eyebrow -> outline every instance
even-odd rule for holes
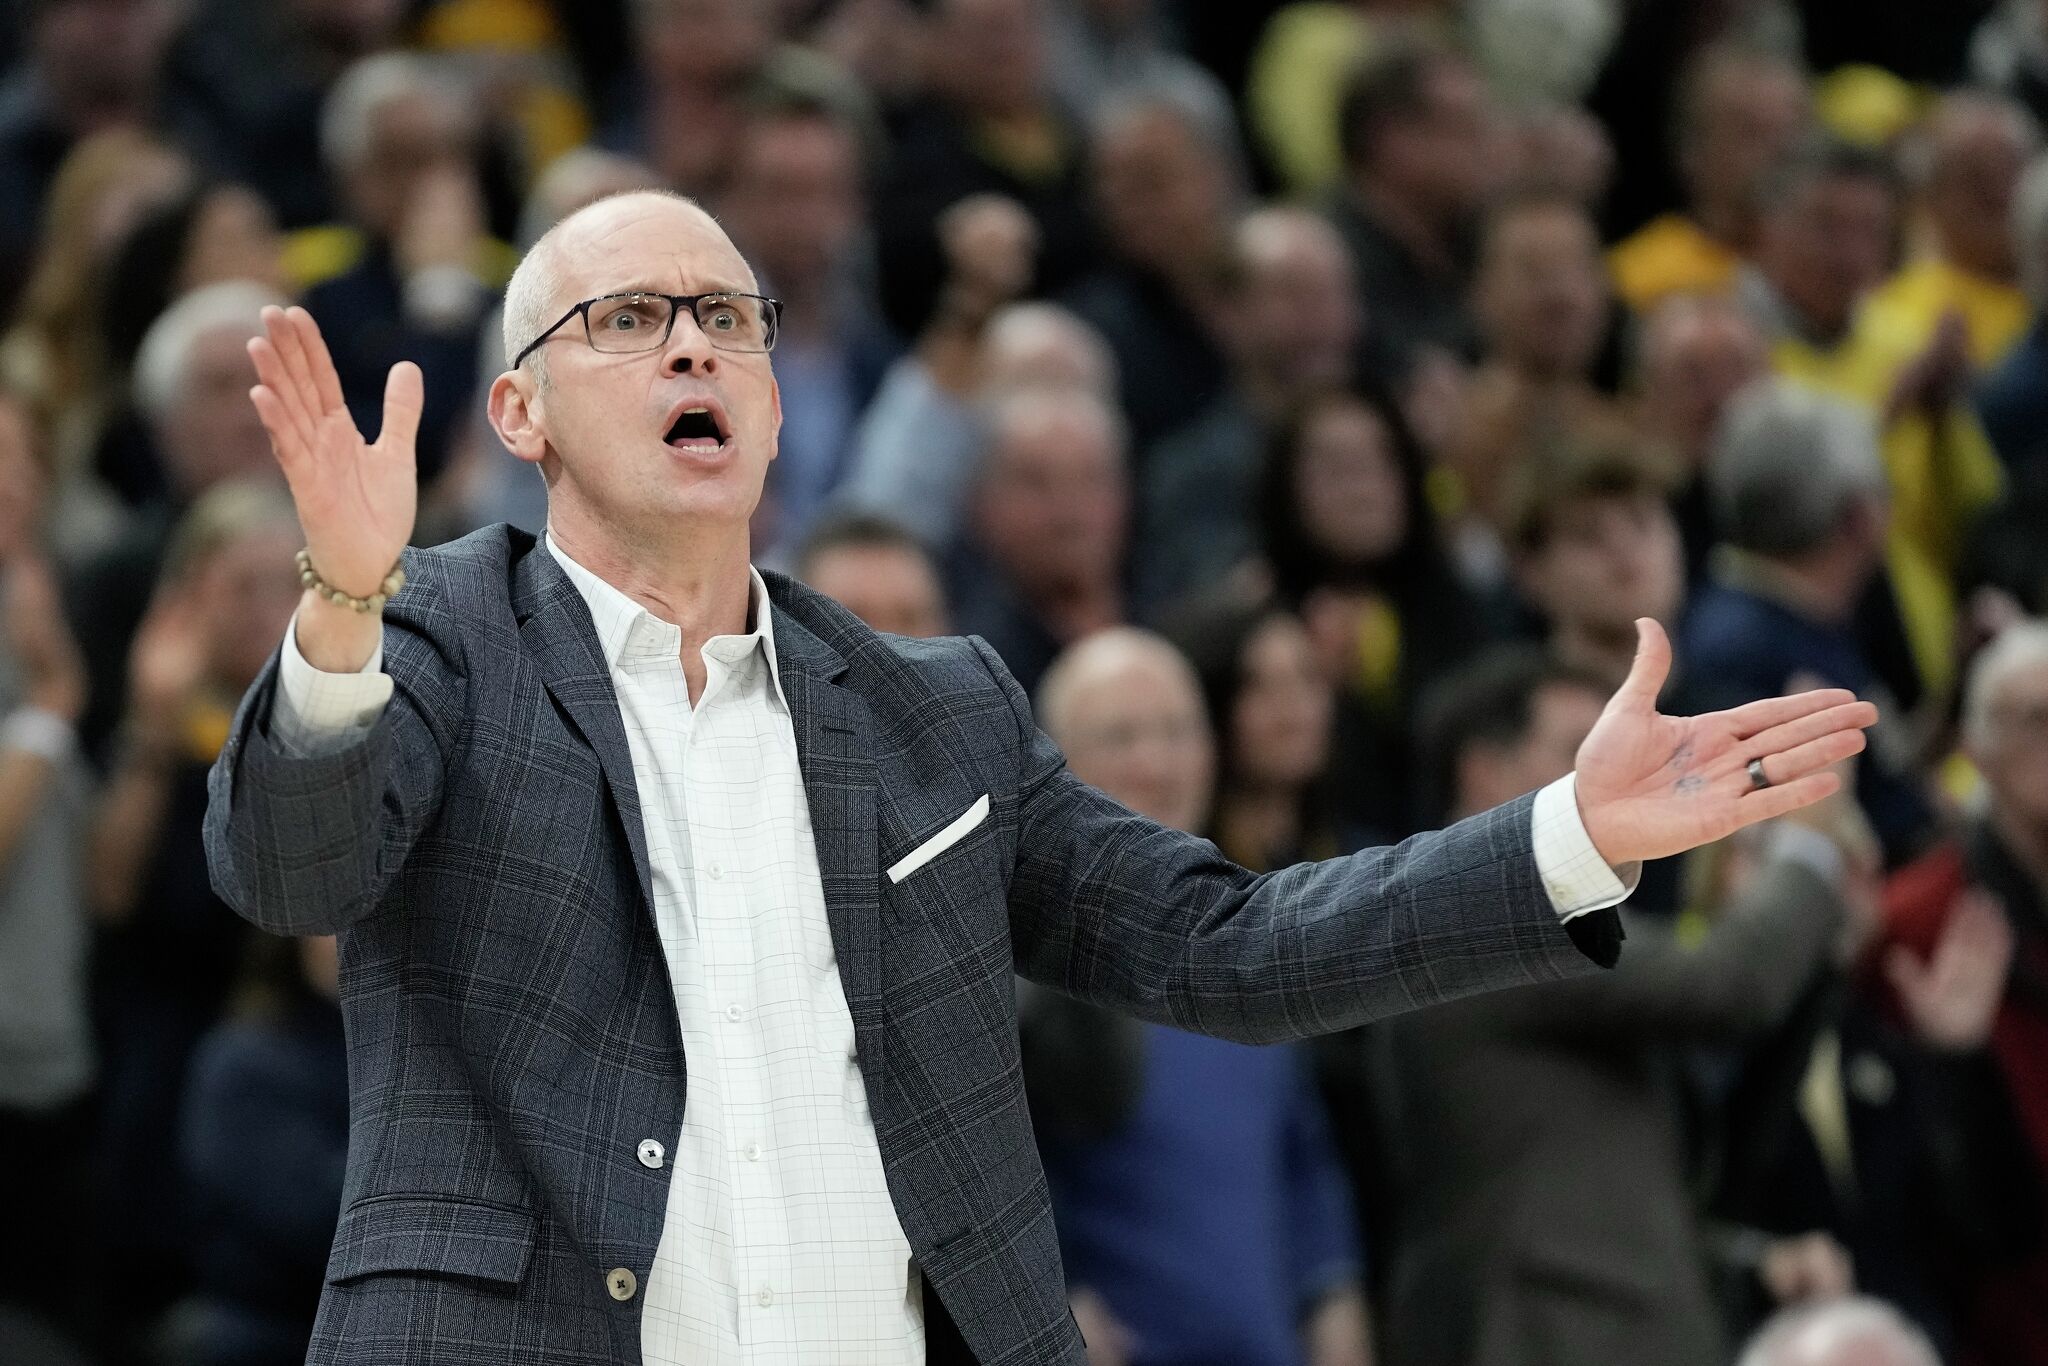
[[[622,295],[639,294],[669,296],[671,291],[658,286],[639,284],[603,290],[592,298],[604,298]],[[715,284],[701,292],[705,294],[753,294],[752,290],[740,285]]]

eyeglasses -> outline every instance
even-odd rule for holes
[[[725,292],[688,296],[633,292],[601,296],[578,303],[519,352],[511,367],[517,369],[525,358],[572,320],[581,316],[589,345],[600,353],[632,353],[656,350],[668,343],[679,310],[687,306],[701,331],[716,349],[754,354],[772,350],[779,328],[782,301],[751,294]]]

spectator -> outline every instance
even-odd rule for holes
[[[1224,345],[1242,294],[1229,278],[1231,228],[1242,192],[1243,173],[1234,124],[1226,117],[1218,123],[1208,109],[1155,93],[1110,104],[1098,115],[1091,142],[1091,180],[1095,211],[1110,259],[1066,294],[1064,301],[1103,335],[1115,355],[1139,478],[1153,444],[1186,424],[1220,394],[1225,378]]]
[[[837,120],[826,106],[793,104],[764,110],[750,118],[739,137],[729,181],[718,202],[724,223],[759,278],[761,291],[785,302],[774,365],[783,408],[777,453],[754,524],[754,553],[774,562],[794,550],[846,474],[857,420],[872,399],[899,347],[869,294],[868,264],[859,257],[859,236],[866,211],[859,130]]]
[[[1733,289],[1741,262],[1755,248],[1761,192],[1766,177],[1812,127],[1811,101],[1802,72],[1792,63],[1768,52],[1717,44],[1700,52],[1684,70],[1670,128],[1677,167],[1685,187],[1686,208],[1661,215],[1637,229],[1610,251],[1609,262],[1620,297],[1637,313],[1647,313],[1663,300],[1677,294],[1723,294]]]
[[[1964,696],[1963,735],[1967,752],[1983,777],[1985,802],[1961,832],[1897,875],[1887,892],[1887,922],[1892,939],[1919,958],[1932,958],[1953,917],[1965,914],[1968,902],[1987,896],[2009,923],[2016,951],[1991,1028],[1990,1047],[2021,1115],[2039,1173],[2048,1173],[2048,938],[2042,927],[2048,924],[2048,625],[2034,620],[2011,628],[1973,662]],[[1974,1288],[1964,1361],[1971,1366],[2039,1366],[2048,1360],[2048,1255],[2038,1251],[2025,1266],[1981,1279]]]
[[[304,229],[335,220],[339,209],[331,182],[306,172],[321,163],[320,128],[322,106],[333,83],[354,64],[398,43],[409,15],[406,0],[282,0],[261,4],[205,0],[182,26],[167,57],[166,79],[191,117],[187,144],[210,171],[256,188],[288,229]]]
[[[1074,282],[1094,263],[1084,196],[1084,148],[1080,130],[1052,93],[1048,63],[1049,28],[1041,0],[933,0],[929,36],[930,69],[927,95],[898,117],[892,159],[876,196],[876,223],[884,307],[902,335],[920,334],[939,306],[945,265],[940,220],[947,209],[975,195],[998,194],[1024,207],[1037,236],[1035,289],[1052,294]]]
[[[1962,398],[1970,367],[1962,325],[1943,325],[1917,354],[1861,309],[1866,296],[1889,271],[1900,221],[1898,184],[1887,162],[1866,152],[1836,145],[1819,149],[1782,168],[1767,189],[1755,267],[1741,280],[1742,301],[1770,340],[1774,373],[1863,405],[1881,425],[1883,458],[1893,502],[1885,579],[1890,623],[1870,633],[1889,681],[1908,706],[1946,693],[1953,683],[1955,610],[1951,585],[1965,525],[1999,493],[2001,472],[1983,434]]]
[[[911,637],[929,637],[948,634],[947,613],[937,567],[917,540],[898,525],[870,515],[845,514],[818,524],[805,542],[795,562],[794,576],[818,591],[838,601],[875,630]]]
[[[1128,503],[1124,431],[1120,418],[1104,403],[1084,393],[1034,387],[1007,394],[995,402],[989,422],[989,449],[971,499],[972,558],[948,589],[961,631],[984,636],[1027,692],[1032,692],[1060,650],[1094,631],[1123,622],[1125,610],[1122,564]]]
[[[2036,0],[2000,0],[1978,26],[1969,49],[1969,74],[1974,84],[2001,92],[2021,102],[2037,120],[2048,119],[2048,20]]]
[[[211,890],[200,836],[208,771],[228,733],[232,706],[261,670],[285,629],[300,594],[292,558],[301,541],[290,501],[275,484],[229,483],[211,489],[180,522],[166,557],[160,588],[134,644],[122,737],[93,825],[88,893],[102,926],[94,971],[94,1002],[103,1066],[103,1093],[93,1157],[96,1246],[152,1273],[106,1307],[106,1327],[121,1350],[189,1285],[185,1232],[190,1211],[175,1161],[177,1124],[191,1053],[222,1012],[250,931]]]
[[[1336,808],[1342,820],[1380,838],[1398,837],[1416,829],[1410,746],[1414,709],[1421,695],[1469,654],[1485,628],[1475,603],[1451,569],[1423,494],[1419,454],[1394,408],[1381,400],[1339,392],[1318,396],[1296,412],[1277,435],[1262,477],[1260,509],[1264,553],[1278,597],[1306,621],[1324,674],[1339,689],[1339,718],[1331,769],[1337,777]]]
[[[1957,91],[1944,96],[1927,119],[1918,151],[1920,201],[1931,232],[1933,252],[1896,274],[1871,297],[1869,326],[1899,329],[1901,350],[1922,350],[1952,313],[1960,318],[1970,364],[1977,372],[1996,366],[2018,338],[2027,323],[2027,298],[2021,289],[2014,209],[2017,185],[2041,139],[2032,119],[2014,102],[1978,91]]]
[[[1231,366],[1227,385],[1217,400],[1159,446],[1143,463],[1138,542],[1133,564],[1137,599],[1149,608],[1210,588],[1258,553],[1256,500],[1261,461],[1285,416],[1321,391],[1341,387],[1351,379],[1360,326],[1349,258],[1335,230],[1321,217],[1303,209],[1264,208],[1247,215],[1237,226],[1233,244],[1236,305],[1221,339]]]
[[[352,415],[362,429],[375,430],[381,418],[385,382],[391,365],[404,358],[420,364],[426,383],[417,461],[423,480],[438,475],[476,373],[481,319],[513,264],[510,249],[488,236],[478,169],[480,126],[452,68],[420,55],[386,52],[355,65],[334,84],[323,110],[320,128],[323,162],[337,185],[347,218],[344,228],[303,233],[293,243],[294,275],[307,286],[303,302],[322,323]]]
[[[1593,362],[1607,334],[1608,296],[1594,224],[1582,205],[1554,192],[1513,197],[1491,210],[1482,234],[1472,301],[1483,339],[1483,359],[1464,391],[1464,411],[1445,452],[1445,466],[1456,475],[1459,502],[1480,527],[1498,532],[1503,523],[1502,500],[1505,485],[1547,439],[1569,441],[1602,424],[1620,425],[1620,411],[1592,383]]]
[[[1170,45],[1171,18],[1161,12],[1173,8],[1156,0],[1058,0],[1053,9],[1052,72],[1057,97],[1085,120],[1093,121],[1107,105],[1134,97],[1155,98],[1187,110],[1198,121],[1213,127],[1234,125],[1232,97],[1219,77]]]
[[[1942,1366],[1941,1360],[1925,1337],[1891,1306],[1872,1298],[1854,1297],[1788,1309],[1762,1328],[1744,1351],[1737,1366]]]
[[[1392,1203],[1386,1293],[1386,1362],[1543,1365],[1622,1360],[1705,1366],[1721,1361],[1720,1331],[1702,1272],[1705,1244],[1692,1208],[1677,1093],[1676,1043],[1752,1038],[1781,1021],[1824,961],[1844,914],[1840,856],[1824,837],[1768,831],[1761,869],[1698,943],[1688,946],[1657,918],[1627,918],[1627,949],[1613,972],[1575,982],[1545,984],[1397,1018],[1357,1039],[1338,1076],[1353,1089],[1372,1088],[1383,1168],[1354,1169],[1368,1203],[1382,1190]],[[1491,656],[1436,697],[1428,727],[1431,771],[1449,817],[1471,814],[1565,774],[1609,695],[1605,681],[1531,654]]]
[[[277,478],[267,437],[247,398],[251,371],[246,351],[247,340],[261,332],[260,309],[285,301],[267,288],[248,282],[228,282],[189,294],[159,318],[141,343],[135,368],[134,401],[165,474],[164,496],[141,510],[119,540],[81,568],[70,587],[70,608],[92,679],[92,696],[81,731],[94,757],[102,757],[121,707],[123,667],[135,629],[142,620],[178,519],[205,491],[228,480]]]
[[[1708,296],[1678,296],[1663,301],[1642,320],[1636,341],[1636,421],[1646,440],[1676,460],[1678,483],[1671,500],[1684,545],[1688,584],[1697,585],[1704,577],[1716,535],[1705,472],[1721,417],[1734,395],[1769,371],[1764,340],[1751,320],[1731,300]]]
[[[913,350],[892,367],[856,432],[853,465],[839,499],[844,505],[901,520],[935,554],[945,558],[955,550],[988,439],[982,401],[1026,385],[1077,390],[1114,406],[1118,382],[1113,355],[1099,334],[1062,306],[1011,302],[1029,277],[1033,230],[1019,208],[999,199],[977,197],[948,210],[942,229],[950,259],[949,307],[934,317]]]
[[[37,0],[28,13],[28,58],[0,87],[0,223],[0,312],[11,313],[24,280],[19,269],[33,258],[39,225],[37,217],[64,162],[80,140],[112,127],[143,128],[159,114],[176,123],[176,109],[158,105],[162,59],[179,9],[173,0],[133,0],[115,5],[96,0]]]
[[[1398,43],[1372,55],[1351,78],[1342,100],[1339,126],[1345,176],[1328,209],[1352,254],[1363,315],[1370,318],[1377,339],[1403,367],[1426,345],[1469,358],[1477,354],[1477,338],[1467,299],[1472,262],[1471,231],[1498,178],[1490,156],[1495,116],[1479,78],[1463,58],[1446,48]]]
[[[1989,373],[1977,394],[1977,411],[2013,489],[2030,496],[2048,492],[2048,155],[2034,160],[2014,196],[2013,233],[2021,283],[2029,303],[2030,318],[2025,330],[2004,360]]]
[[[1887,693],[1855,632],[1855,611],[1883,562],[1888,512],[1884,471],[1868,414],[1845,402],[1776,381],[1767,381],[1738,398],[1725,419],[1708,476],[1725,543],[1683,629],[1682,655],[1699,687],[1701,705],[1718,707],[1767,696],[1795,677],[1811,677],[1879,703],[1882,719],[1871,735],[1871,749],[1857,769],[1856,793],[1894,864],[1917,852],[1931,832],[1932,814],[1904,733],[1904,717]]]
[[[178,1161],[193,1194],[190,1239],[195,1275],[194,1295],[180,1307],[173,1339],[188,1358],[212,1366],[295,1366],[305,1359],[341,1203],[349,1124],[346,1054],[338,995],[337,946],[332,935],[297,940],[267,937],[254,940],[232,1015],[210,1030],[194,1052],[177,1145]]]
[[[1042,1132],[1041,1146],[1077,1310],[1098,1320],[1089,1340],[1092,1361],[1118,1346],[1131,1363],[1226,1361],[1247,1366],[1365,1366],[1368,1343],[1348,1197],[1305,1054],[1299,1048],[1254,1048],[1122,1018],[1035,988],[1019,999],[1028,1089]],[[1078,776],[1155,819],[1198,830],[1206,815],[1217,760],[1202,700],[1187,664],[1156,636],[1111,629],[1070,648],[1047,674],[1038,699],[1044,725]],[[1316,758],[1317,729],[1300,729],[1301,707],[1267,684],[1249,679],[1231,689],[1237,708],[1224,716],[1245,745],[1224,767],[1260,762],[1256,739],[1288,739],[1287,752]],[[1072,1118],[1073,1092],[1099,1086],[1106,1038],[1125,1043],[1120,1113],[1084,1130]],[[1043,1045],[1057,1038],[1091,1038],[1096,1046],[1066,1056]],[[1318,687],[1305,660],[1299,681]]]
[[[0,1300],[57,1326],[87,1309],[68,1267],[86,1181],[87,1099],[95,1068],[86,997],[88,923],[84,893],[84,838],[90,785],[74,736],[87,694],[83,663],[67,628],[42,540],[47,477],[29,413],[20,399],[0,397],[0,566],[4,566],[4,634],[0,640],[0,906],[0,1166],[17,1176],[0,1253]]]
[[[190,178],[190,167],[176,151],[146,134],[122,126],[83,139],[64,162],[45,205],[42,240],[21,304],[0,347],[0,362],[10,387],[31,403],[37,424],[49,433],[53,480],[51,513],[54,548],[69,561],[103,548],[119,529],[119,515],[92,478],[93,457],[108,418],[122,403],[118,378],[108,361],[108,272],[120,242],[155,206],[173,199]]]

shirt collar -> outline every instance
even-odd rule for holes
[[[656,616],[628,595],[570,557],[549,535],[543,538],[549,550],[588,605],[607,670],[616,670],[629,648],[663,640],[669,659],[679,659],[680,628]],[[754,630],[744,635],[714,636],[704,646],[707,656],[715,651],[729,666],[757,648],[761,652],[777,697],[787,709],[788,702],[781,686],[770,599],[762,575],[749,565],[749,608]]]

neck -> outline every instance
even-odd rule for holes
[[[1738,578],[1753,590],[1774,598],[1811,618],[1834,626],[1848,622],[1869,578],[1865,560],[1859,554],[1832,545],[1797,559],[1768,558],[1738,551],[1730,559]]]
[[[692,535],[680,541],[672,533],[658,540],[595,524],[572,509],[550,509],[547,534],[566,555],[661,619],[681,629],[681,660],[692,703],[701,697],[707,676],[701,650],[713,636],[745,633],[748,629],[750,584],[747,533],[744,524],[728,535]]]
[[[1219,845],[1227,851],[1233,851],[1244,861],[1264,864],[1287,851],[1297,842],[1300,834],[1299,794],[1282,788],[1241,788],[1225,793],[1219,801],[1216,825]]]

